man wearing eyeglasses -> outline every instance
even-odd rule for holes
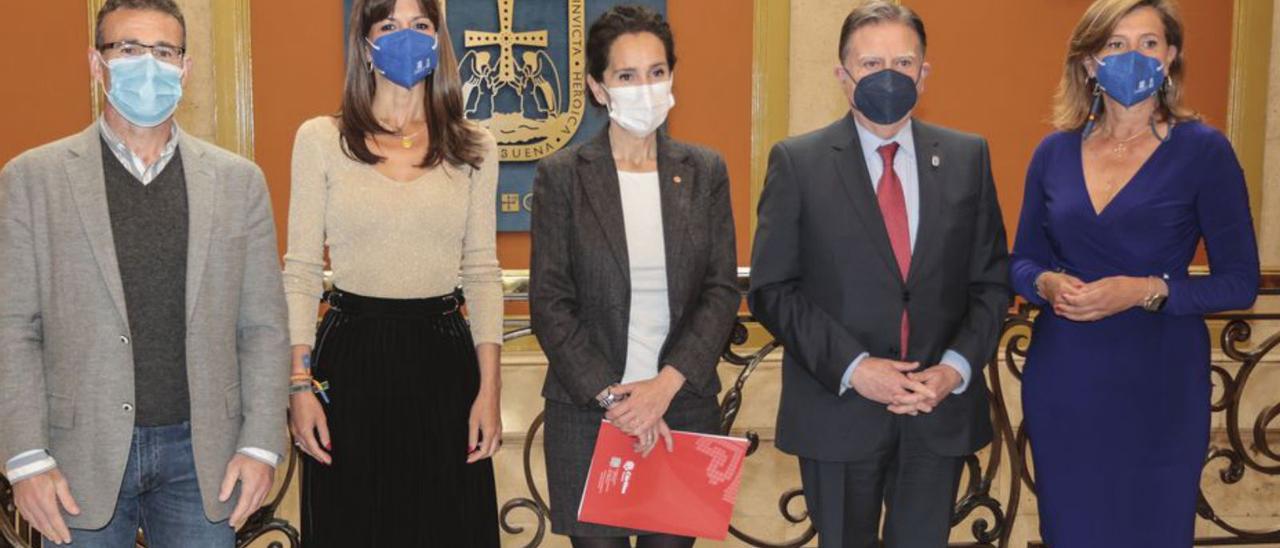
[[[235,531],[261,503],[271,487],[275,467],[286,448],[285,417],[288,358],[285,309],[273,220],[263,175],[254,164],[184,133],[173,120],[192,61],[185,52],[185,22],[173,0],[107,0],[97,16],[96,41],[89,53],[90,73],[108,97],[103,116],[80,134],[26,152],[0,170],[0,386],[0,459],[20,513],[53,544],[93,547],[132,547],[139,527],[152,547],[229,547],[235,544]]]

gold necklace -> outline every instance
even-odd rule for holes
[[[1145,128],[1139,130],[1129,137],[1119,141],[1114,144],[1112,150],[1114,156],[1119,157],[1124,156],[1128,150],[1128,144],[1142,135],[1148,130]],[[1114,133],[1112,137],[1114,140]]]
[[[411,134],[406,135],[402,133],[404,128],[403,125],[394,132],[387,132],[392,136],[400,138],[400,145],[405,149],[411,149],[414,145],[414,138],[423,133],[425,129],[425,124],[423,129],[421,129]],[[390,124],[388,124],[379,119],[379,123],[383,128],[394,127]]]
[[[420,130],[409,135],[396,135],[401,138],[401,144],[402,148],[407,149],[413,148],[414,144],[413,138],[417,136],[423,132],[423,130]]]

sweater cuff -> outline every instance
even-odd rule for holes
[[[474,344],[478,345],[487,343],[503,345],[504,300],[501,282],[497,283],[474,284],[470,287],[464,287],[467,310],[467,315]]]

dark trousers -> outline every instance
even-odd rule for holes
[[[800,458],[800,467],[806,502],[810,516],[819,535],[819,546],[825,548],[878,548],[882,503],[886,510],[884,529],[884,547],[889,548],[939,548],[947,545],[951,526],[951,519],[963,464],[962,458],[938,456],[925,447],[909,416],[896,416],[891,436],[869,442],[876,444],[875,450],[863,459],[847,462],[831,462]]]

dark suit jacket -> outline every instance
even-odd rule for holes
[[[565,149],[539,162],[533,188],[531,285],[530,294],[533,329],[550,362],[542,396],[552,400],[580,405],[592,405],[597,394],[623,377],[627,351],[630,298],[629,260],[617,171],[606,130],[589,142]],[[727,342],[741,298],[736,282],[736,250],[727,171],[721,156],[711,150],[671,140],[660,133],[657,147],[671,324],[670,334],[660,353],[660,364],[677,368],[687,379],[684,389],[702,397],[715,397],[720,389],[716,367]]]
[[[948,348],[967,358],[974,372],[966,392],[948,396],[934,412],[911,419],[925,435],[929,449],[946,456],[970,454],[990,442],[991,429],[983,367],[993,355],[1010,298],[1005,232],[993,182],[987,144],[983,138],[913,121],[920,190],[919,227],[907,281],[900,276],[864,159],[852,115],[823,129],[780,142],[771,150],[754,243],[749,301],[752,312],[784,345],[783,386],[777,428],[778,448],[808,458],[837,462],[858,459],[876,444],[866,441],[891,434],[892,415],[884,405],[865,399],[851,389],[838,396],[844,371],[859,354],[898,360],[900,318],[904,307],[909,311],[911,334],[905,357],[926,367],[935,365]]]

